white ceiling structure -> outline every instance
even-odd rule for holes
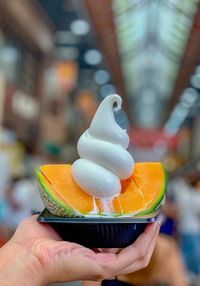
[[[131,115],[133,116],[132,121],[135,125],[148,128],[157,127],[163,122],[163,119],[166,115],[166,105],[168,104],[174,88],[181,65],[185,50],[196,13],[199,0],[170,0],[166,1],[162,0],[112,0],[112,6],[116,30],[120,58],[124,82],[128,99],[132,109]]]

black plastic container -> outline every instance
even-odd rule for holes
[[[159,210],[149,215],[141,217],[129,218],[66,218],[58,217],[53,215],[46,209],[38,216],[37,220],[42,223],[48,223],[56,230],[63,240],[72,242],[80,244],[86,247],[93,248],[122,248],[127,246],[134,242],[137,238],[144,230],[147,225],[148,224],[155,221],[159,213]]]

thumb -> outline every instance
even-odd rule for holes
[[[45,264],[46,264],[44,273],[46,274],[45,280],[47,283],[64,282],[79,280],[97,280],[101,279],[101,274],[102,270],[100,265],[96,262],[94,258],[95,254],[92,250],[86,248],[80,245],[63,241],[58,242],[52,241],[47,247],[43,255],[45,255]]]

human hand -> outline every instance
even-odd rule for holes
[[[153,251],[159,231],[159,224],[155,223],[148,225],[144,232],[134,243],[117,254],[111,253],[100,253],[84,247],[78,244],[62,241],[58,235],[49,225],[39,224],[36,220],[36,216],[32,216],[24,221],[20,224],[11,240],[6,244],[4,248],[0,250],[0,274],[1,283],[7,278],[8,283],[4,285],[14,285],[12,281],[19,279],[21,286],[26,285],[32,286],[44,285],[53,282],[62,282],[78,280],[91,280],[96,281],[109,278],[114,276],[121,275],[136,271],[147,266]]]

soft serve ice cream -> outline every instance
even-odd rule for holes
[[[116,123],[114,116],[114,110],[118,110],[121,109],[122,100],[119,95],[114,94],[107,97],[102,101],[96,112],[89,128],[83,133],[78,142],[77,147],[80,158],[73,163],[72,168],[72,176],[78,186],[83,190],[94,197],[98,198],[102,201],[109,201],[118,196],[121,190],[121,182],[119,181],[130,177],[133,171],[134,161],[130,153],[126,150],[129,144],[129,138],[127,132]]]
[[[115,120],[114,113],[115,109],[120,109],[122,101],[118,95],[111,95],[104,99],[100,105],[93,119],[89,128],[83,133],[78,142],[78,152],[81,158],[72,164],[48,164],[41,166],[36,172],[38,180],[40,186],[39,190],[46,207],[49,212],[57,217],[84,217],[93,218],[104,217],[108,218],[115,217],[132,217],[139,214],[141,216],[149,214],[153,217],[157,213],[164,197],[166,182],[165,173],[162,164],[158,162],[147,162],[134,164],[133,159],[127,150],[129,142],[129,138],[125,130],[120,127]],[[46,212],[44,212],[44,219],[46,215]],[[99,227],[97,231],[99,234]]]

